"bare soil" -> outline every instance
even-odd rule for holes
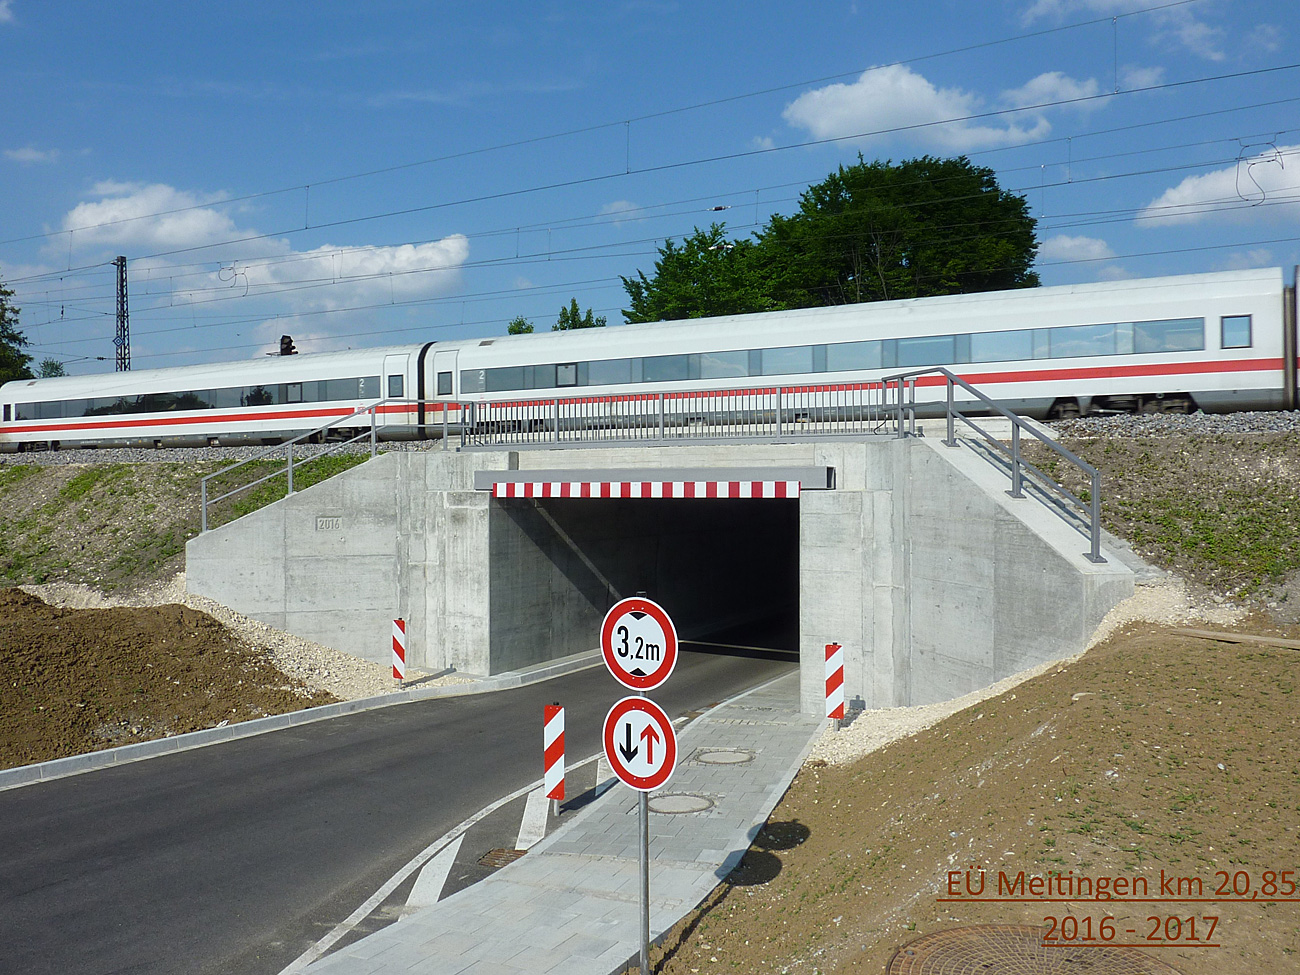
[[[656,956],[656,971],[667,973],[730,972],[883,973],[897,950],[926,933],[978,924],[1050,924],[1049,918],[1092,919],[1094,933],[1109,916],[1125,943],[1144,943],[1156,919],[1196,917],[1199,938],[1216,916],[1215,947],[1158,947],[1146,951],[1187,975],[1300,972],[1300,900],[1268,902],[1286,880],[1300,882],[1300,716],[1294,699],[1300,652],[1189,639],[1152,625],[1134,625],[1081,657],[847,766],[806,765],[734,875],[670,934]],[[998,875],[1146,879],[1158,898],[1161,876],[1200,881],[1209,897],[1219,886],[1249,883],[1255,901],[1118,903],[1073,896],[1056,903],[981,903],[965,894],[968,869],[975,888],[983,876],[986,897],[997,895]],[[1255,618],[1240,628],[1296,638],[1300,631]],[[951,877],[962,900],[943,903]]]
[[[333,695],[308,691],[303,683],[291,679],[211,617],[183,606],[86,610],[59,609],[17,589],[0,589],[0,768],[18,766],[193,731],[332,702]]]

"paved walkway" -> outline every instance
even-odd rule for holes
[[[307,969],[309,975],[513,975],[520,974],[606,975],[619,970],[640,951],[636,793],[619,783],[530,850],[528,854],[483,881],[324,958]],[[658,937],[700,902],[735,865],[788,786],[823,722],[798,713],[798,671],[705,714],[680,735],[678,768],[660,794],[703,796],[713,803],[705,811],[676,814],[652,813],[650,819],[651,938]]]

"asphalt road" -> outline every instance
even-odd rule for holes
[[[120,973],[274,975],[344,918],[415,854],[479,809],[541,776],[542,706],[557,700],[566,706],[566,747],[571,762],[597,752],[604,713],[625,692],[601,667],[511,691],[396,706],[0,793],[0,972],[69,975]],[[673,716],[714,703],[793,667],[789,662],[682,652],[673,678],[651,695]]]

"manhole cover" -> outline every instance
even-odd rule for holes
[[[506,866],[526,854],[527,850],[497,848],[489,851],[478,860],[479,864],[497,869]]]
[[[732,765],[748,763],[754,761],[755,753],[749,750],[736,748],[702,748],[695,753],[694,760],[699,763],[713,765]]]
[[[1042,945],[1044,929],[1036,926],[988,925],[952,929],[925,936],[899,950],[890,963],[887,975],[964,975],[968,973],[995,972],[999,975],[1055,975],[1064,971],[1092,975],[1179,975],[1177,970],[1135,948],[1112,946]]]
[[[682,814],[703,812],[714,806],[714,801],[704,796],[689,794],[664,794],[651,797],[648,801],[648,807],[650,811],[662,814]]]

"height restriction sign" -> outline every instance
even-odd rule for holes
[[[608,713],[604,724],[603,741],[606,758],[617,777],[631,788],[645,792],[659,788],[668,780],[674,770],[677,756],[677,744],[675,731],[667,715],[658,705],[646,698],[632,696],[618,701]]]
[[[619,601],[607,613],[601,628],[601,646],[604,659],[612,675],[623,685],[634,690],[648,691],[664,683],[672,673],[677,659],[678,643],[675,627],[663,608],[645,597],[633,597]]]

